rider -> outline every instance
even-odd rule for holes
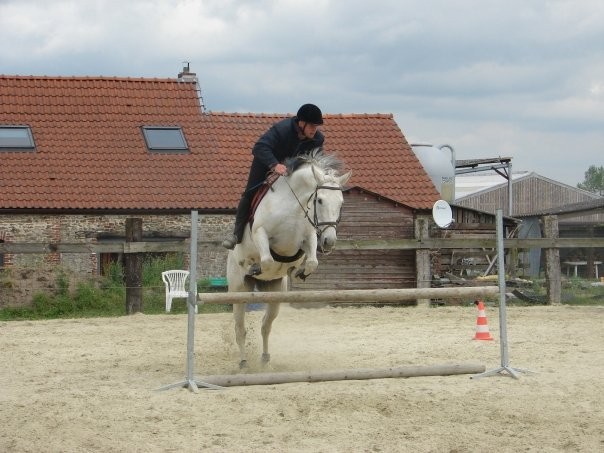
[[[287,174],[287,169],[283,162],[288,158],[302,154],[323,145],[324,135],[317,128],[324,123],[321,110],[315,104],[304,104],[298,110],[296,116],[282,120],[276,123],[258,139],[252,150],[253,158],[245,191],[242,195],[238,206],[233,234],[222,242],[222,246],[228,249],[232,249],[242,241],[245,226],[247,223],[252,197],[266,179],[266,175],[270,170],[282,176]]]

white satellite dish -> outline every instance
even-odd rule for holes
[[[438,200],[433,206],[432,212],[433,218],[436,224],[441,228],[447,228],[453,221],[452,215],[452,211],[450,205],[444,200]]]

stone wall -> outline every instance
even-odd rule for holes
[[[106,215],[0,215],[0,237],[6,243],[76,243],[91,244],[112,238],[117,241],[125,236],[126,219],[132,217],[143,218],[143,238],[189,238],[191,224],[190,215],[168,215],[164,216],[150,215],[132,216]],[[99,277],[99,256],[95,253],[49,253],[45,254],[3,254],[3,269],[0,275],[0,307],[12,305],[28,304],[35,293],[53,291],[57,275],[61,273],[67,276],[70,281]],[[226,265],[226,250],[219,246],[203,246],[198,249],[197,273],[199,279],[224,276]],[[232,229],[233,215],[199,215],[198,240],[203,241],[221,241]],[[184,253],[184,260],[187,267],[189,262],[189,253]]]

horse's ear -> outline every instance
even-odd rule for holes
[[[315,165],[311,165],[312,170],[314,178],[318,185],[322,185],[325,181],[325,176],[322,172],[316,171]]]
[[[342,188],[346,184],[352,175],[352,171],[349,171],[349,172],[337,178],[338,183]]]

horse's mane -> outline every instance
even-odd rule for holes
[[[289,173],[293,173],[302,166],[306,164],[312,164],[317,166],[326,173],[340,174],[344,166],[343,162],[333,154],[327,154],[321,146],[313,149],[306,154],[302,154],[286,160],[285,164],[287,167]]]

